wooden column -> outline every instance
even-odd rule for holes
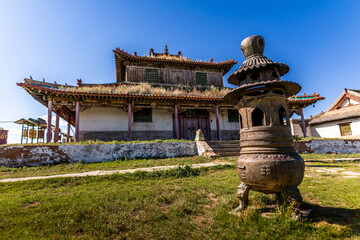
[[[23,137],[24,123],[24,119],[22,123],[21,137],[21,145],[23,142]]]
[[[128,103],[128,141],[131,141],[132,139],[132,131],[131,127],[132,123],[132,108],[131,103]]]
[[[67,142],[69,142],[70,138],[70,134],[71,120],[71,116],[70,113],[68,118],[67,133]]]
[[[216,118],[217,134],[218,139],[220,142],[221,138],[220,125],[219,117],[219,113],[218,106],[215,106]]]
[[[59,132],[59,122],[60,114],[60,110],[57,110],[56,113],[56,118],[54,138],[54,143],[57,143],[59,139],[58,140]]]
[[[301,121],[303,136],[306,137],[307,136],[306,131],[305,121],[302,107],[301,110]]]
[[[174,110],[174,115],[175,131],[175,135],[176,139],[179,139],[179,125],[178,112],[178,108],[176,104],[175,103]]]
[[[75,116],[75,142],[79,142],[79,118],[80,106],[80,102],[78,101],[76,102],[75,111],[76,111]]]
[[[47,138],[46,142],[48,143],[51,142],[51,134],[52,136],[51,131],[52,131],[51,126],[52,110],[52,100],[49,100],[48,103],[48,114],[47,129]]]

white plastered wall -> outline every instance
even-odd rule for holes
[[[290,119],[291,132],[293,136],[296,136],[303,137],[302,127],[301,120],[299,119]],[[311,137],[312,135],[310,126],[308,125],[306,128],[306,135],[307,137]],[[308,121],[307,119],[306,121]]]
[[[116,108],[106,107],[94,107],[81,112],[80,113],[80,131],[128,131],[128,113]],[[172,114],[166,110],[158,109],[152,109],[152,122],[132,122],[132,131],[172,131],[173,129]]]
[[[128,114],[120,109],[108,107],[94,107],[81,112],[80,113],[80,131],[128,131]]]
[[[132,125],[132,130],[135,131],[173,131],[173,125],[172,114],[169,112],[165,110],[161,109],[152,109],[152,122],[133,122]]]
[[[239,131],[240,129],[239,122],[228,122],[228,114],[227,110],[224,110],[220,111],[219,109],[219,116],[220,126],[220,130],[235,130]],[[212,131],[216,131],[217,130],[216,121],[216,117],[215,113],[210,112],[210,126]]]
[[[354,118],[352,119],[347,119],[339,121],[329,122],[331,123],[325,123],[317,125],[311,127],[312,136],[315,137],[332,138],[341,137],[340,129],[339,124],[351,122],[350,126],[352,132],[352,136],[359,136],[360,134],[360,118]]]

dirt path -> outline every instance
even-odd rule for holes
[[[181,165],[172,165],[170,166],[161,166],[157,167],[141,168],[131,169],[121,170],[99,171],[95,171],[80,173],[64,174],[60,175],[40,176],[36,177],[14,178],[2,179],[0,182],[14,182],[31,180],[42,179],[56,178],[65,177],[75,177],[94,176],[109,175],[114,174],[118,174],[133,173],[137,171],[150,172],[154,171],[174,169],[179,167]],[[226,162],[212,162],[210,163],[195,164],[189,165],[193,168],[209,167],[227,165],[234,165],[234,164]]]

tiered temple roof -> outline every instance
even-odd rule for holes
[[[76,99],[80,97],[85,99],[82,100],[86,103],[88,99],[103,99],[114,100],[118,99],[129,100],[143,99],[156,100],[169,100],[167,99],[180,100],[194,102],[213,101],[217,102],[222,101],[222,95],[229,91],[229,90],[225,88],[221,90],[213,88],[205,89],[204,91],[194,90],[190,91],[174,89],[166,89],[158,87],[153,87],[154,91],[151,91],[151,85],[142,83],[137,84],[135,83],[129,83],[99,84],[82,84],[79,86],[73,86],[54,84],[46,82],[37,81],[30,78],[31,79],[24,79],[24,82],[16,84],[21,87],[22,87],[37,100],[41,102],[44,101],[43,96],[48,96],[51,98],[55,97],[59,98]]]

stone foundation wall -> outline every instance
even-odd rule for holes
[[[299,153],[331,153],[333,152],[338,153],[342,153],[346,154],[351,153],[360,153],[360,140],[348,140],[337,139],[333,140],[316,140],[300,141],[294,142],[294,146],[296,151]]]
[[[221,136],[222,140],[238,140],[240,139],[240,135],[239,130],[221,130]],[[211,133],[211,140],[216,141],[218,137],[217,136],[217,131],[212,130]]]
[[[172,142],[170,143],[144,143],[122,144],[104,144],[82,145],[50,145],[46,146],[26,145],[18,145],[0,146],[0,166],[12,167],[31,166],[37,166],[47,164],[60,163],[77,162],[81,161],[85,163],[89,163],[109,161],[114,161],[120,159],[128,159],[165,158],[189,156],[197,155],[197,150],[195,142]]]
[[[128,139],[128,131],[80,131],[79,135],[80,141],[92,140],[111,141],[115,140],[120,141],[127,141]],[[166,139],[172,139],[174,138],[173,133],[173,131],[133,131],[132,134],[132,140],[145,140]]]

